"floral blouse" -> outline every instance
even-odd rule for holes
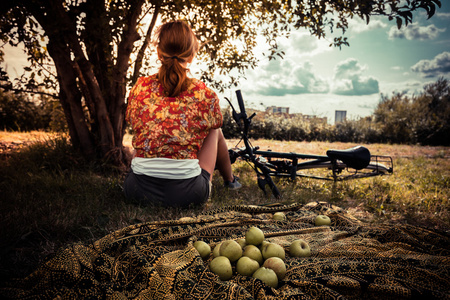
[[[188,89],[176,97],[165,97],[163,88],[155,75],[140,78],[130,92],[126,114],[126,120],[131,126],[134,132],[132,144],[136,151],[136,156],[150,158],[159,157],[177,159],[196,159],[204,140],[211,129],[221,128],[223,120],[217,95],[201,81],[193,79]]]

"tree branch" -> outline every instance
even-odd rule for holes
[[[55,99],[59,99],[59,97],[58,95],[45,92],[41,91],[37,91],[26,89],[15,88],[10,85],[6,86],[4,85],[0,85],[0,88],[4,89],[6,91],[12,91],[16,93],[20,93],[35,94],[47,96],[51,97]]]
[[[158,17],[160,9],[160,7],[159,3],[155,5],[153,16],[145,37],[144,42],[139,51],[135,62],[134,69],[131,81],[131,84],[134,85],[139,77],[145,52],[150,42],[152,33]]]

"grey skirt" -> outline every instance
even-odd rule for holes
[[[139,175],[135,174],[131,171],[127,175],[124,182],[124,193],[127,198],[140,204],[145,206],[150,205],[155,205],[167,207],[178,207],[185,208],[191,206],[196,206],[204,204],[208,200],[211,190],[210,173],[202,169],[201,174],[195,177],[187,179],[165,179],[153,177],[145,175]]]

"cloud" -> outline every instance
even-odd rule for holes
[[[437,18],[450,19],[450,12],[437,12],[436,15]]]
[[[362,75],[366,69],[364,66],[360,65],[356,59],[350,58],[337,64],[334,71],[334,79],[332,91],[336,94],[341,95],[369,95],[374,94],[379,92],[379,85],[378,80],[372,77],[366,77]]]
[[[442,52],[436,56],[431,60],[421,60],[411,67],[412,72],[420,73],[425,78],[435,77],[443,75],[448,75],[450,72],[450,52]]]
[[[280,41],[280,46],[286,53],[286,57],[295,59],[295,58],[308,56],[309,57],[317,55],[326,52],[334,50],[329,46],[329,42],[324,39],[319,39],[311,34],[305,30],[301,30],[297,31],[291,31],[289,38]]]
[[[302,64],[299,64],[290,60],[272,60],[270,63],[261,68],[257,74],[254,73],[255,77],[252,81],[257,82],[256,87],[253,91],[254,92],[268,96],[284,96],[289,94],[294,95],[308,93],[327,93],[329,90],[329,85],[327,81],[314,74],[312,64],[307,61]]]
[[[405,27],[402,27],[400,30],[396,27],[391,27],[387,37],[391,40],[396,39],[419,40],[423,41],[424,40],[432,40],[437,38],[440,33],[446,31],[445,27],[441,29],[432,24],[427,26],[420,26],[416,23],[413,23]]]
[[[358,33],[387,27],[387,24],[382,21],[383,20],[377,19],[372,19],[367,25],[366,21],[358,18],[354,18],[349,20],[348,21],[349,25],[348,27],[351,32]]]

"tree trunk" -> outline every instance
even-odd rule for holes
[[[78,72],[77,76],[84,87],[82,92],[87,100],[92,98],[95,108],[96,115],[91,117],[95,118],[99,130],[96,142],[102,157],[105,157],[111,150],[115,148],[114,133],[105,100],[102,93],[92,68],[92,66],[86,57],[78,37],[76,30],[76,25],[72,21],[60,1],[52,0],[51,3],[52,8],[55,13],[55,18],[61,22],[62,28],[66,29],[65,34],[65,38],[74,56],[75,61],[78,66],[79,67],[74,69]]]
[[[61,41],[58,39],[50,39],[48,45],[48,50],[50,55],[54,60],[57,71],[60,88],[59,94],[61,103],[65,114],[72,142],[75,147],[80,147],[82,151],[86,156],[91,158],[95,157],[95,148],[88,128],[85,121],[85,118],[81,101],[81,94],[77,87],[76,76],[73,67],[73,63],[70,58],[70,52],[65,45],[56,41]]]
[[[59,0],[48,0],[44,1],[28,1],[27,5],[32,8],[33,14],[44,30],[49,39],[48,50],[56,66],[58,82],[60,87],[59,96],[67,121],[72,142],[75,147],[79,147],[85,156],[89,158],[107,158],[115,164],[123,167],[127,160],[123,154],[123,140],[125,124],[124,118],[126,106],[125,101],[126,94],[127,74],[131,54],[134,49],[134,44],[140,37],[137,31],[138,22],[145,0],[139,0],[131,1],[123,20],[123,32],[117,37],[119,41],[116,54],[114,50],[112,36],[105,37],[95,29],[101,32],[111,32],[109,17],[104,3],[100,1],[88,2],[84,8],[89,11],[89,19],[86,24],[88,30],[84,32],[78,28],[75,16],[70,14]],[[90,113],[84,110],[83,99]]]
[[[143,0],[135,3],[136,7],[132,7],[128,16],[125,29],[122,35],[122,39],[118,46],[117,62],[113,69],[113,81],[112,90],[110,98],[112,100],[109,108],[114,134],[114,138],[116,145],[117,153],[121,156],[114,159],[124,160],[122,156],[123,150],[122,152],[125,122],[124,118],[126,107],[125,101],[126,93],[126,77],[129,66],[129,62],[130,56],[133,50],[133,45],[140,37],[137,31],[137,22],[142,10]]]

